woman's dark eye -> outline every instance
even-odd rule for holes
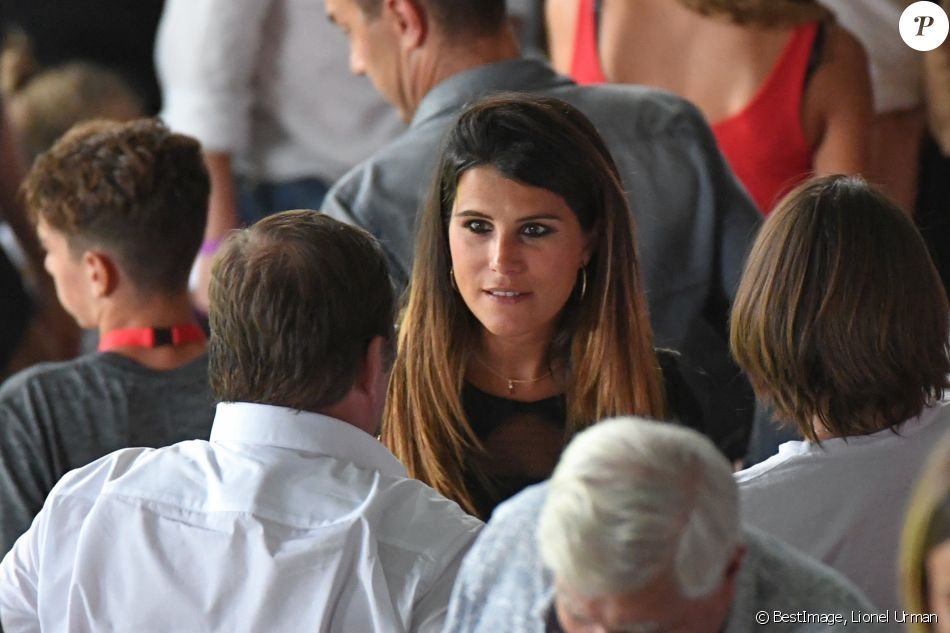
[[[540,237],[549,234],[552,230],[548,227],[541,224],[527,224],[522,227],[522,234],[523,234],[529,237]]]
[[[491,228],[490,224],[484,221],[480,220],[470,220],[465,222],[463,226],[468,229],[474,233],[479,234],[487,233]]]

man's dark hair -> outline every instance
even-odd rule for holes
[[[482,35],[495,32],[502,28],[507,17],[506,0],[415,0],[428,12],[446,35],[455,36],[468,35]],[[356,0],[364,14],[371,19],[378,17],[382,9],[383,0]]]
[[[140,119],[125,123],[97,120],[76,125],[47,151],[38,157],[23,186],[28,210],[34,221],[42,220],[51,228],[64,234],[72,252],[77,255],[90,248],[101,248],[110,254],[139,291],[148,294],[172,294],[186,291],[189,272],[205,230],[209,189],[209,180],[198,141],[172,132],[156,119]]]
[[[347,225],[314,211],[296,210],[273,215],[228,238],[213,266],[209,294],[210,312],[209,383],[219,401],[268,404],[313,412],[339,401],[351,389],[364,362],[369,342],[381,335],[390,349],[394,331],[394,298],[384,254],[375,239],[362,229]]]

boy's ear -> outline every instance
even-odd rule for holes
[[[119,270],[114,261],[109,255],[101,251],[93,250],[86,250],[81,257],[86,278],[96,298],[104,298],[113,294],[118,286],[120,278]]]

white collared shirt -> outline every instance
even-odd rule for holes
[[[420,482],[405,478],[405,471],[386,448],[364,431],[333,418],[267,405],[228,403],[218,405],[210,442],[195,440],[160,449],[124,449],[68,474],[55,487],[32,526],[0,564],[0,615],[5,633],[95,631],[345,632],[349,633],[439,631],[458,566],[482,524]]]

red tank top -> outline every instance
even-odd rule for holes
[[[778,60],[752,100],[739,113],[710,125],[722,152],[738,179],[743,183],[761,212],[766,215],[782,195],[811,174],[813,153],[805,138],[801,122],[801,106],[807,70],[819,23],[811,23],[795,28]],[[580,84],[607,83],[598,55],[596,11],[593,0],[580,0],[570,75]]]

